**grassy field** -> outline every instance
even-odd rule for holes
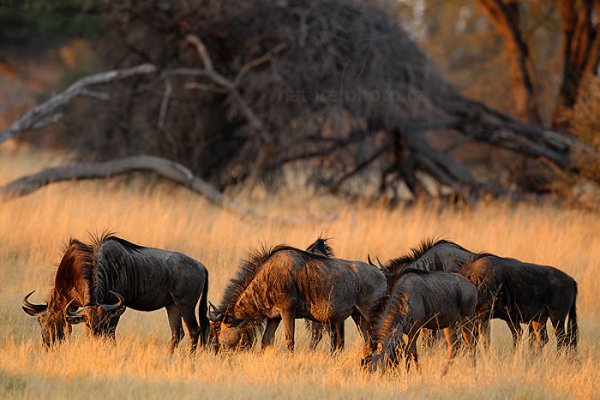
[[[303,398],[375,399],[402,398],[500,398],[523,399],[548,398],[600,398],[600,280],[598,272],[600,256],[600,220],[598,215],[533,205],[483,204],[472,210],[456,211],[425,205],[391,211],[383,207],[344,203],[332,198],[287,192],[254,200],[252,207],[270,215],[287,216],[308,215],[319,216],[337,213],[335,221],[291,225],[240,218],[216,208],[184,190],[164,185],[149,191],[141,178],[128,182],[62,183],[15,201],[0,204],[0,398],[219,398],[234,399]],[[578,312],[580,331],[579,360],[573,363],[555,355],[554,338],[541,354],[533,356],[523,347],[513,355],[508,328],[494,322],[491,350],[478,354],[477,368],[469,368],[467,357],[459,357],[447,376],[441,377],[446,353],[442,347],[421,352],[422,372],[367,375],[358,368],[360,343],[355,329],[347,322],[347,350],[331,358],[324,343],[315,353],[307,350],[307,335],[302,322],[298,322],[298,343],[295,355],[285,352],[279,331],[277,345],[265,352],[218,355],[202,352],[191,357],[186,354],[187,344],[172,356],[168,352],[169,330],[165,311],[144,313],[128,310],[121,319],[116,346],[86,338],[79,326],[72,341],[50,351],[42,350],[38,323],[19,308],[24,294],[36,288],[32,301],[41,302],[48,293],[63,244],[71,237],[86,239],[89,232],[113,230],[123,237],[139,244],[184,252],[206,264],[210,273],[210,300],[217,303],[229,278],[235,273],[239,261],[260,244],[287,244],[304,247],[322,233],[330,238],[338,256],[351,259],[365,259],[368,253],[385,259],[399,256],[428,236],[446,237],[474,250],[484,250],[537,263],[555,265],[573,276],[579,283]],[[58,160],[56,156],[9,152],[0,153],[0,184]]]

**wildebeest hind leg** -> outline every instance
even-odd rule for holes
[[[194,309],[194,304],[190,305],[180,305],[179,308],[183,319],[185,323],[190,337],[191,347],[191,354],[196,350],[200,334],[200,328],[196,319]]]
[[[530,348],[535,352],[537,352],[547,343],[548,339],[546,325],[546,319],[542,322],[532,321],[529,324],[529,340]]]
[[[472,366],[475,367],[476,363],[476,351],[479,332],[478,331],[477,322],[473,319],[467,318],[461,326],[462,335],[465,342],[469,350],[471,358]]]
[[[176,305],[173,303],[166,307],[167,311],[169,324],[171,329],[171,353],[177,347],[184,335],[182,324],[180,311]]]
[[[443,376],[448,372],[449,368],[453,361],[456,355],[457,351],[457,338],[456,331],[453,325],[452,325],[444,329],[444,333],[448,348],[448,359],[445,367],[443,371]]]
[[[285,331],[284,333],[285,341],[288,351],[293,352],[295,343],[294,341],[295,329],[295,316],[293,311],[289,310],[282,310],[280,312],[284,326]]]
[[[565,318],[556,318],[551,315],[551,322],[553,326],[556,337],[557,343],[557,350],[561,350],[567,343],[565,328]]]
[[[518,344],[523,334],[523,330],[521,326],[518,322],[513,323],[512,321],[507,321],[507,324],[511,332],[513,340],[513,349],[516,350]]]

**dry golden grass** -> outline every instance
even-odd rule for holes
[[[166,185],[148,191],[140,179],[126,183],[66,183],[47,188],[20,200],[0,204],[0,398],[262,398],[514,398],[591,398],[599,396],[600,279],[597,270],[600,257],[600,222],[597,215],[542,206],[495,204],[483,205],[474,210],[457,211],[425,206],[389,211],[383,207],[346,204],[335,199],[288,192],[271,199],[266,196],[252,206],[274,215],[283,215],[340,213],[336,221],[295,225],[244,220],[216,208],[188,192]],[[491,351],[479,354],[477,369],[469,368],[466,357],[459,357],[447,376],[440,377],[446,355],[443,347],[421,353],[422,371],[369,376],[358,369],[360,344],[355,329],[348,324],[347,350],[331,358],[323,344],[318,352],[307,351],[307,336],[302,322],[297,322],[298,344],[295,355],[286,354],[279,335],[277,345],[270,351],[216,356],[202,352],[189,358],[186,345],[172,356],[168,354],[169,331],[165,311],[146,313],[127,310],[117,332],[117,346],[86,338],[77,326],[74,340],[50,351],[42,351],[38,323],[20,310],[22,295],[37,288],[33,301],[42,301],[48,292],[63,243],[70,237],[86,238],[88,231],[114,230],[125,238],[144,245],[181,251],[203,262],[210,271],[210,300],[219,301],[223,288],[247,252],[263,242],[269,244],[284,243],[304,247],[321,233],[333,238],[333,246],[340,257],[363,260],[369,252],[383,259],[399,256],[426,236],[446,237],[474,250],[485,250],[537,263],[554,265],[570,273],[579,283],[578,313],[580,329],[579,361],[573,363],[555,355],[553,340],[540,355],[533,356],[524,348],[512,353],[508,330],[502,323],[494,323]],[[0,153],[0,183],[58,160],[57,156],[22,153]]]

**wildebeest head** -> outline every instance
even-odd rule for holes
[[[89,334],[96,336],[105,336],[114,337],[117,324],[119,318],[124,312],[126,308],[124,303],[124,299],[120,294],[110,291],[108,292],[112,294],[117,298],[116,304],[96,304],[86,305],[78,311],[72,304],[74,299],[67,304],[64,310],[66,321],[72,324],[85,323],[85,327]]]
[[[399,364],[399,355],[398,353],[403,336],[403,326],[402,322],[396,322],[395,326],[390,332],[385,332],[385,326],[382,330],[381,335],[377,335],[376,339],[372,340],[370,345],[371,351],[360,363],[370,372],[375,372],[380,364],[383,364],[381,368],[394,367]]]
[[[210,333],[213,350],[218,351],[220,347],[222,350],[244,349],[253,344],[253,339],[247,337],[248,331],[243,329],[249,321],[243,321],[236,319],[232,312],[226,311],[224,312],[220,311],[211,303],[209,306],[208,316],[211,327],[211,333]]]
[[[49,307],[49,303],[43,304],[35,304],[30,302],[29,297],[35,292],[33,291],[24,296],[22,308],[29,315],[37,318],[41,328],[41,332],[44,346],[50,347],[56,343],[64,340],[67,330],[70,330],[70,326],[66,325],[64,315],[61,308]],[[51,298],[50,302],[53,302]]]

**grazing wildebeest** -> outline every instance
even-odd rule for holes
[[[477,335],[475,324],[475,312],[477,300],[477,291],[474,285],[461,275],[456,273],[432,272],[407,267],[388,271],[388,291],[374,311],[371,317],[371,353],[363,361],[373,373],[378,363],[383,360],[387,365],[397,366],[399,362],[399,353],[405,353],[407,370],[412,360],[418,366],[416,343],[422,329],[443,329],[448,346],[449,356],[445,372],[457,353],[457,345],[456,326],[460,327],[466,343],[471,353],[473,365],[475,365],[475,358]],[[403,334],[408,336],[407,344],[403,343]]]
[[[417,247],[413,248],[405,255],[390,261],[387,265],[391,271],[399,270],[400,271],[409,268],[430,271],[456,272],[458,264],[464,262],[475,254],[461,246],[451,241],[441,239],[429,238],[422,241]],[[440,332],[427,330],[423,334],[425,339],[425,343],[429,346],[433,345],[440,337]],[[489,327],[485,326],[484,339],[489,335]]]
[[[529,324],[531,336],[535,336],[538,346],[543,346],[547,341],[546,322],[549,317],[555,331],[558,349],[568,348],[576,351],[578,331],[576,312],[577,282],[571,277],[557,268],[522,262],[516,259],[499,257],[488,253],[482,253],[474,256],[460,267],[460,272],[478,288],[477,316],[480,323],[487,323],[492,318],[499,318],[507,323],[513,336],[514,347],[522,335],[521,323]],[[569,316],[566,331],[564,325]]]
[[[334,352],[344,347],[344,322],[324,324],[306,319],[306,324],[311,336],[310,343],[310,349],[314,350],[322,339],[324,329],[329,332],[331,339],[331,351]],[[240,350],[248,350],[252,348],[255,342],[257,331],[261,324],[257,321],[253,321],[253,324],[245,325],[240,334],[240,342],[235,347]],[[210,313],[215,321],[210,321],[211,325],[211,332],[210,336],[214,352],[219,350],[218,340],[220,328],[220,320],[219,316],[224,313],[225,308],[218,308],[210,303]],[[307,252],[324,256],[330,258],[334,257],[333,251],[326,238],[318,237],[315,241],[308,246],[306,250]],[[266,338],[262,340],[263,345],[267,345]],[[270,334],[266,330],[264,334]],[[262,323],[266,323],[266,318]],[[354,318],[358,318],[355,314]]]
[[[218,327],[218,341],[221,348],[230,348],[239,346],[241,336],[248,327],[255,330],[261,326],[266,317],[267,321],[262,343],[263,347],[272,344],[275,332],[281,320],[285,328],[285,341],[289,352],[294,350],[295,318],[304,318],[323,323],[338,323],[357,312],[363,317],[360,321],[360,328],[366,340],[369,332],[369,316],[372,308],[386,291],[387,283],[383,271],[362,262],[329,258],[287,246],[280,245],[270,250],[265,249],[252,255],[249,260],[243,263],[237,275],[227,287],[219,309],[223,311],[218,314],[210,313],[210,318],[213,322],[213,329]],[[365,340],[366,346],[371,342]]]
[[[193,352],[199,339],[203,345],[208,331],[207,308],[208,272],[201,263],[183,254],[159,249],[142,247],[107,233],[99,237],[92,237],[92,244],[86,244],[74,239],[70,240],[56,274],[54,287],[46,305],[31,304],[28,300],[31,293],[24,297],[23,310],[30,315],[37,316],[41,325],[44,344],[48,346],[65,337],[65,332],[70,332],[70,325],[84,322],[89,335],[114,337],[117,324],[126,307],[142,311],[151,311],[166,307],[172,332],[171,349],[175,348],[183,337],[182,318],[188,328]],[[200,328],[195,316],[194,308],[200,298],[199,312]],[[117,297],[117,304],[106,304],[110,297]]]

